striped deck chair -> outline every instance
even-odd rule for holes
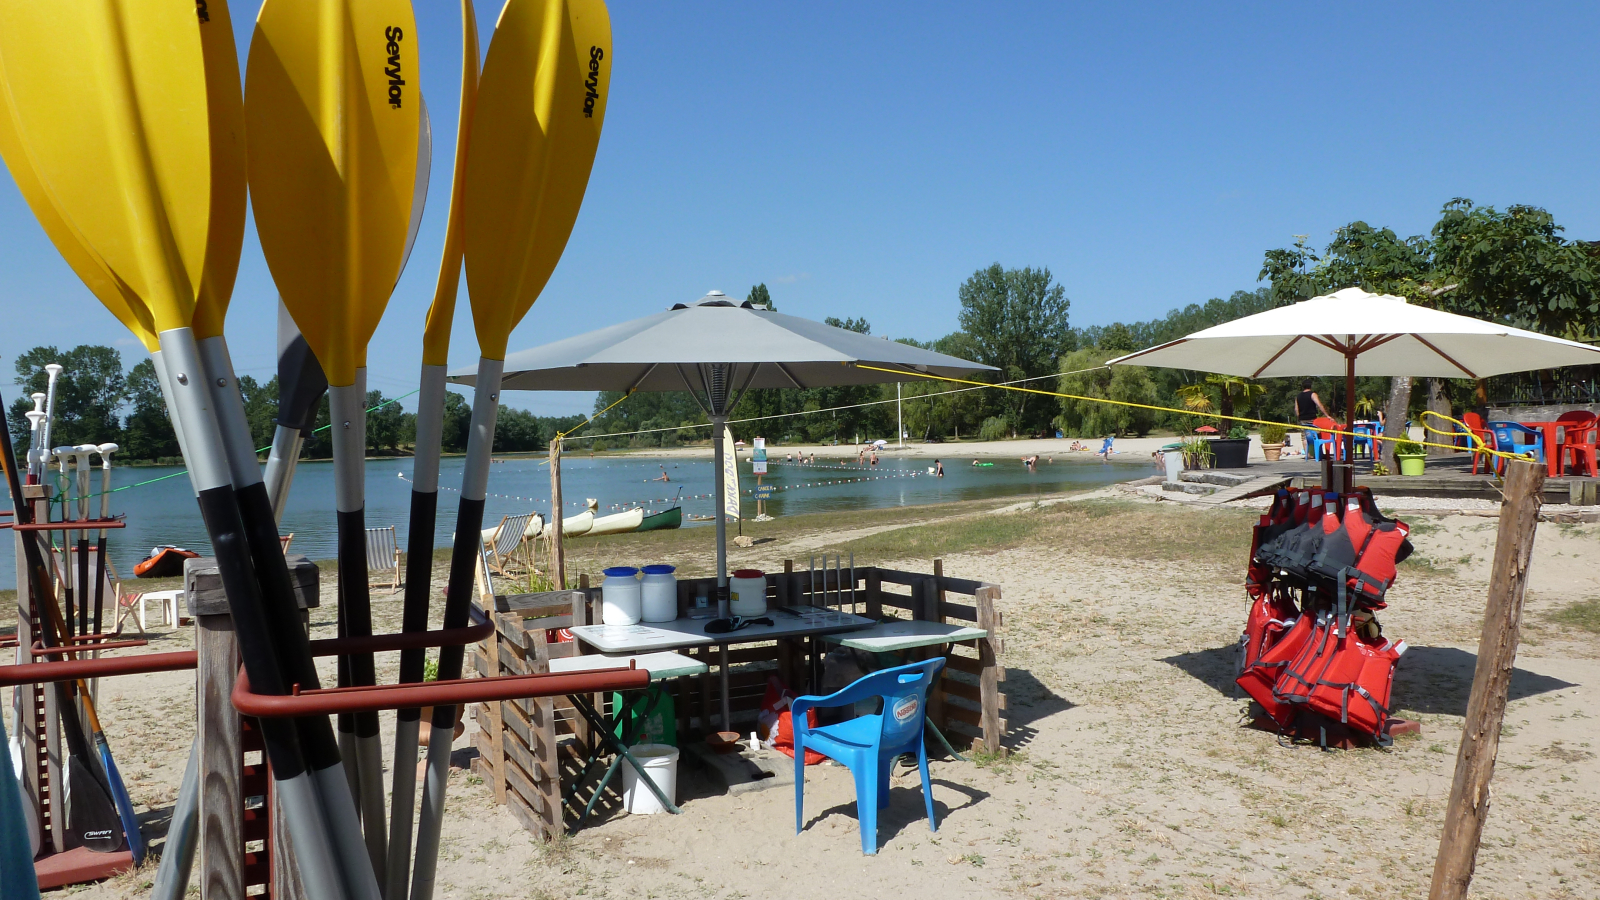
[[[517,557],[522,546],[529,524],[535,513],[524,514],[505,516],[497,527],[491,530],[485,530],[483,543],[486,550],[488,563],[493,573],[502,577],[509,577],[512,566],[525,567],[526,561]]]
[[[366,528],[366,554],[369,582],[369,587],[387,587],[392,594],[401,587],[401,555],[397,542],[395,526]],[[375,576],[382,576],[377,582],[370,581]]]

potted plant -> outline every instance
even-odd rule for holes
[[[1267,461],[1276,461],[1280,460],[1284,445],[1284,440],[1288,432],[1288,426],[1277,424],[1267,424],[1260,427],[1260,436],[1263,452]]]
[[[1213,457],[1212,442],[1203,438],[1190,438],[1182,442],[1182,449],[1185,469],[1200,469],[1212,467]]]
[[[1424,474],[1426,454],[1420,444],[1412,441],[1399,441],[1395,449],[1395,456],[1402,476],[1420,476]]]
[[[1248,455],[1250,440],[1248,431],[1241,425],[1236,424],[1229,431],[1226,438],[1216,438],[1209,441],[1215,459],[1214,466],[1218,468],[1245,468],[1248,464]]]

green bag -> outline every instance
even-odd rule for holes
[[[633,731],[633,738],[629,746],[648,743],[677,746],[675,704],[670,692],[657,686],[651,686],[631,710],[628,722],[618,722],[616,736],[621,740],[629,725]],[[611,700],[613,709],[621,709],[624,700],[620,693],[612,693]]]

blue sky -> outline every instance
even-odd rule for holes
[[[1600,5],[1259,4],[668,4],[613,1],[613,93],[586,201],[563,260],[539,301],[511,338],[513,351],[662,309],[717,288],[737,296],[765,281],[782,311],[809,317],[865,315],[876,333],[930,339],[956,329],[958,283],[985,264],[1049,266],[1071,299],[1074,325],[1141,319],[1255,284],[1263,251],[1308,233],[1316,245],[1353,218],[1421,234],[1449,198],[1546,206],[1575,238],[1599,239],[1593,37],[1600,32]],[[435,174],[416,250],[372,344],[369,383],[392,396],[413,388],[443,233],[455,123],[460,25],[454,1],[416,0],[422,72],[435,134]],[[11,358],[34,344],[116,343],[130,367],[143,353],[61,263],[8,179],[0,179],[0,298],[13,326],[0,331],[0,367],[9,388]],[[251,229],[227,328],[240,374],[272,376],[275,291]],[[508,394],[507,403],[543,413],[587,412],[592,395]],[[451,364],[470,364],[477,356],[466,302],[459,304]],[[258,2],[232,3],[242,62]],[[486,49],[499,6],[486,1],[477,8]]]

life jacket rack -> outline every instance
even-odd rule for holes
[[[1251,606],[1236,652],[1236,682],[1252,699],[1253,718],[1290,740],[1309,740],[1328,748],[1330,733],[1352,732],[1385,747],[1396,722],[1390,711],[1394,668],[1407,645],[1384,638],[1376,613],[1386,607],[1385,595],[1395,579],[1398,564],[1412,553],[1408,524],[1382,515],[1369,489],[1360,486],[1346,493],[1315,489],[1282,488],[1255,527],[1245,583]]]

